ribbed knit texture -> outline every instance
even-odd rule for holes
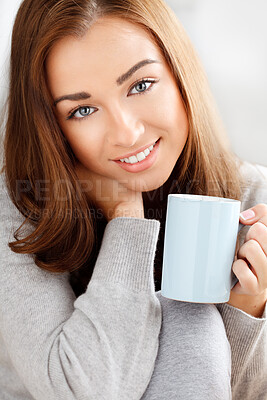
[[[231,379],[232,381],[232,396],[233,400],[267,400],[267,324],[266,320],[267,312],[267,305],[261,318],[256,318],[242,311],[227,304],[220,304],[217,307],[222,316],[229,342],[231,347],[232,369]],[[259,165],[244,162],[241,168],[241,171],[245,179],[243,190],[241,210],[242,211],[261,203],[267,204],[267,168]],[[241,230],[240,239],[240,245],[244,243],[246,232],[249,230],[249,226]]]
[[[116,218],[108,223],[92,279],[87,288],[86,292],[76,299],[70,285],[67,273],[55,274],[42,270],[35,265],[32,256],[13,253],[8,246],[8,241],[13,240],[12,235],[23,219],[7,195],[2,175],[0,181],[0,218],[1,222],[0,239],[0,400],[137,400],[141,398],[151,378],[158,349],[158,339],[161,323],[161,310],[159,301],[156,296],[153,281],[154,259],[160,224],[157,220]]]
[[[140,400],[143,394],[149,400],[216,400],[229,400],[228,382],[224,385],[222,378],[230,380],[228,360],[232,359],[232,400],[267,400],[267,341],[266,310],[262,318],[256,318],[226,304],[215,305],[201,305],[163,300],[159,293],[155,294],[153,282],[154,259],[159,230],[159,222],[154,220],[123,218],[116,218],[108,223],[92,278],[85,293],[76,299],[68,280],[68,274],[53,274],[36,267],[32,256],[12,253],[6,244],[12,239],[12,234],[23,220],[8,197],[1,177],[0,242],[0,400]],[[242,206],[243,210],[259,203],[267,203],[267,168],[243,163],[242,170],[247,182],[244,188]],[[160,300],[163,308],[163,323],[161,332],[161,313]],[[160,347],[158,352],[159,331],[160,335]],[[225,390],[219,391],[222,384]]]
[[[267,362],[266,357],[266,353],[263,351],[266,340],[266,329],[267,325],[266,312],[266,308],[262,318],[256,318],[247,314],[241,310],[239,310],[227,304],[221,304],[216,308],[218,308],[225,322],[225,327],[229,341],[232,343],[232,384],[234,385],[244,370],[244,377],[247,379],[253,379],[264,367]],[[244,352],[239,350],[245,348]]]
[[[156,246],[156,241],[152,239],[159,234],[160,223],[156,220],[145,220],[134,218],[119,217],[110,221],[106,227],[97,261],[91,282],[96,280],[116,282],[137,291],[143,290],[150,291],[154,290],[153,270],[151,267],[155,256]],[[110,264],[110,260],[114,260],[114,264]],[[135,240],[131,240],[134,234]]]

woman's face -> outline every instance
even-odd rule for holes
[[[185,144],[188,134],[188,121],[179,90],[170,70],[159,49],[150,36],[143,28],[119,18],[104,17],[98,20],[82,38],[67,37],[57,42],[49,54],[46,64],[49,88],[55,101],[55,112],[61,128],[79,162],[87,169],[101,176],[117,180],[129,189],[144,192],[158,188],[168,179]],[[129,158],[122,162],[116,160]],[[155,148],[150,147],[156,142]],[[131,154],[138,155],[137,159]]]

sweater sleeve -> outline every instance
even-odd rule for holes
[[[262,318],[256,318],[228,304],[219,304],[217,307],[223,319],[228,339],[231,347],[232,361],[232,374],[231,379],[233,400],[258,400],[266,398],[267,388],[267,305],[265,308]],[[259,165],[255,165],[244,162],[241,169],[244,179],[244,183],[242,201],[242,211],[260,203],[267,203],[267,168]],[[240,241],[240,245],[244,242],[245,236],[249,226],[241,230]]]
[[[30,255],[16,254],[9,249],[8,242],[14,239],[12,235],[23,219],[9,198],[2,183],[1,197],[0,272],[0,327],[4,342],[15,370],[35,400],[65,400],[114,399],[127,400],[140,399],[146,388],[151,377],[158,348],[158,339],[161,323],[161,313],[160,304],[155,294],[153,275],[153,267],[160,222],[154,220],[131,218],[115,218],[107,224],[92,278],[85,293],[76,299],[69,282],[67,273],[61,274],[51,273],[38,268]]]
[[[265,398],[267,391],[267,330],[266,307],[262,318],[256,318],[228,304],[221,304],[217,306],[224,322],[227,336],[231,347],[232,361],[232,373],[231,377],[232,395],[232,400],[259,400]]]

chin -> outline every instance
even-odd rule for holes
[[[168,177],[168,176],[164,177],[158,177],[154,179],[146,179],[140,180],[142,179],[135,180],[127,185],[127,188],[133,191],[142,192],[147,192],[158,189],[160,187],[167,181]]]

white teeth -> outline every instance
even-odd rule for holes
[[[128,158],[120,159],[121,162],[124,162],[133,164],[141,161],[145,159],[150,153],[155,145],[156,144],[153,144],[142,152],[139,153],[135,156],[131,156]]]
[[[145,149],[144,152],[144,153],[146,157],[149,153],[150,155],[150,150],[149,149]]]
[[[130,163],[133,164],[137,162],[138,162],[137,157],[135,156],[130,156],[129,159]]]
[[[145,159],[146,158],[146,154],[145,156],[144,152],[139,152],[141,153],[138,153],[136,157],[137,157],[138,161],[141,161]]]

